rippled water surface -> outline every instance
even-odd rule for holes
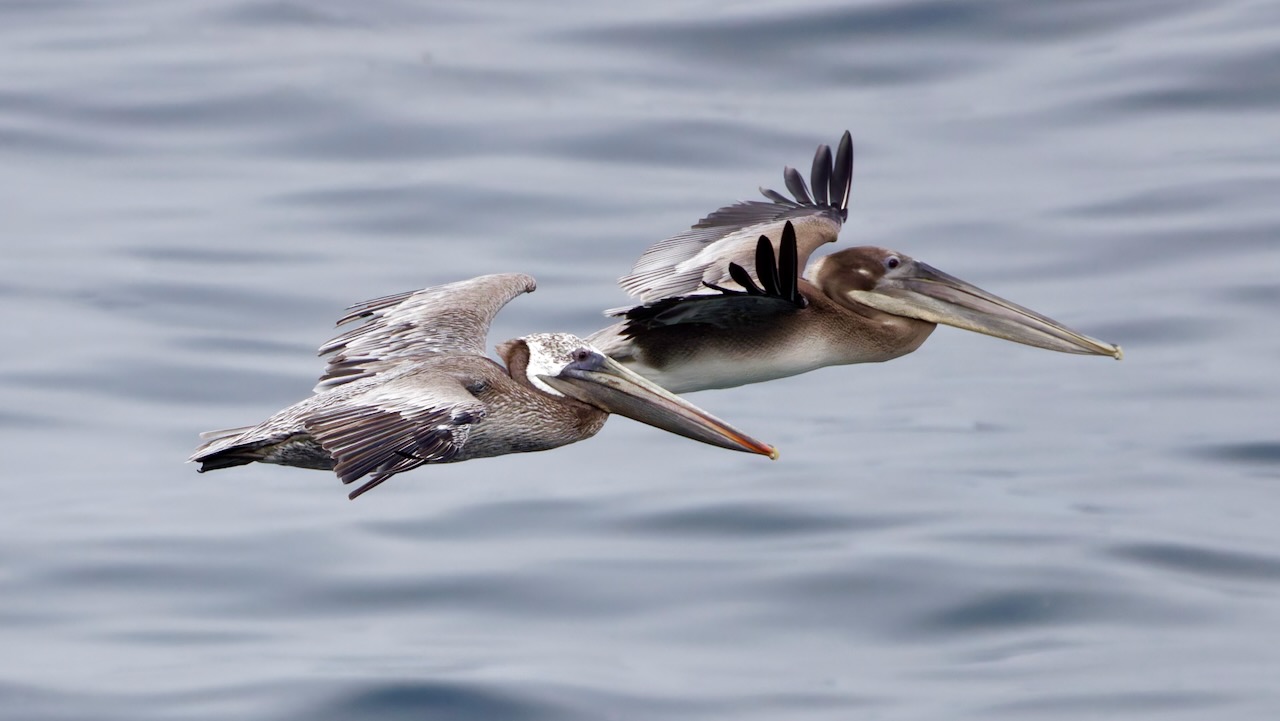
[[[1273,2],[883,2],[525,3],[30,0],[0,4],[0,185],[3,189],[0,552],[0,717],[18,719],[879,719],[1278,718],[1280,708],[1280,116],[1280,9]],[[1126,361],[1059,355],[944,328],[908,358],[693,396],[695,401],[782,448],[778,463],[713,449],[617,419],[597,439],[556,451],[416,470],[352,504],[331,474],[258,465],[199,476],[185,460],[200,430],[251,423],[306,394],[322,366],[313,353],[348,303],[499,270],[531,272],[541,287],[499,316],[491,342],[540,329],[591,333],[625,297],[613,283],[644,247],[727,202],[752,196],[848,127],[858,148],[846,242],[892,247],[1126,348]]]

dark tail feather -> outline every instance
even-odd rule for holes
[[[198,459],[201,465],[198,471],[202,473],[208,471],[244,465],[260,460],[261,454],[258,449],[247,446],[233,447]]]

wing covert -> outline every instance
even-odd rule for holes
[[[354,305],[336,324],[341,325],[357,320],[364,322],[327,342],[319,350],[320,355],[330,355],[326,369],[314,390],[319,391],[382,372],[410,358],[419,358],[439,353],[485,354],[486,335],[493,318],[511,300],[521,294],[534,291],[537,283],[530,275],[511,273],[480,276],[469,280],[374,299]]]
[[[352,500],[395,475],[426,464],[449,462],[463,449],[473,424],[486,417],[484,404],[467,392],[461,380],[448,373],[425,371],[395,379],[343,404],[311,415],[305,421],[306,430],[335,458],[335,472],[345,485],[369,476],[368,480],[348,495]]]

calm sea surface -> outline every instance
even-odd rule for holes
[[[1274,2],[1010,1],[595,3],[243,0],[15,0],[0,4],[0,340],[0,718],[44,720],[635,719],[1276,719],[1280,713],[1280,7]],[[591,333],[625,297],[613,282],[643,249],[724,203],[750,197],[849,128],[857,146],[851,217],[842,242],[892,247],[1125,348],[1124,362],[1056,354],[942,328],[915,354],[887,364],[836,368],[692,399],[782,449],[779,462],[720,451],[617,418],[594,440],[557,451],[416,470],[352,504],[331,474],[258,465],[201,476],[184,462],[201,430],[252,423],[308,393],[323,364],[313,354],[350,302],[502,270],[533,273],[541,287],[499,316],[490,343],[540,329]]]

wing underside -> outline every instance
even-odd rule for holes
[[[762,235],[757,240],[754,257],[755,278],[741,265],[732,262],[726,271],[736,288],[707,284],[707,293],[664,298],[656,302],[623,310],[618,314],[625,318],[622,333],[623,337],[634,338],[659,328],[680,325],[704,325],[722,329],[742,328],[766,324],[777,317],[806,307],[807,301],[799,292],[797,237],[793,224],[787,221],[782,231],[777,256],[770,238]]]
[[[715,210],[686,231],[653,244],[639,258],[630,273],[619,280],[620,286],[629,294],[647,304],[665,298],[705,292],[705,285],[725,286],[734,283],[727,270],[731,262],[753,272],[757,241],[760,236],[779,238],[784,225],[789,222],[796,228],[799,268],[803,268],[812,252],[825,243],[835,241],[846,217],[852,176],[853,151],[850,135],[846,130],[834,155],[828,145],[818,146],[811,172],[811,187],[807,186],[800,172],[790,167],[784,168],[784,180],[792,199],[774,190],[760,189],[768,201],[744,201]]]

